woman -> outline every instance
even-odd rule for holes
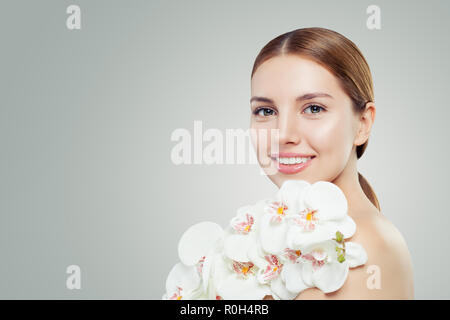
[[[264,47],[256,58],[251,75],[251,129],[266,131],[268,141],[253,139],[253,143],[258,152],[258,160],[272,182],[280,187],[284,181],[292,179],[306,180],[311,183],[321,180],[333,182],[343,191],[348,201],[349,214],[357,224],[357,231],[350,240],[361,244],[367,250],[368,260],[365,265],[351,270],[343,287],[336,292],[325,294],[316,288],[310,288],[300,293],[295,299],[414,299],[412,264],[407,246],[401,234],[391,222],[381,213],[377,197],[369,184],[357,170],[357,162],[366,148],[376,112],[374,101],[372,77],[367,62],[355,44],[337,32],[322,28],[303,28],[286,33],[275,38]],[[278,129],[278,149],[276,154],[269,149],[274,138],[272,129]]]

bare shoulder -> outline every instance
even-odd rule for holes
[[[365,265],[355,268],[350,269],[347,280],[339,290],[333,293],[325,294],[318,289],[314,288],[307,289],[299,294],[296,299],[414,299],[413,272],[410,254],[404,238],[398,229],[383,215],[378,212],[371,214],[364,218],[354,219],[357,226],[357,230],[354,236],[346,241],[353,241],[362,245],[366,251],[368,256],[368,260]]]

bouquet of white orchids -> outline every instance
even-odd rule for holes
[[[161,299],[216,299],[261,300],[267,295],[272,295],[275,300],[293,300],[299,293],[308,288],[315,287],[326,293],[335,291],[342,287],[347,277],[349,269],[365,264],[367,260],[367,255],[363,247],[357,243],[344,241],[356,232],[356,224],[347,212],[348,204],[343,192],[333,183],[322,181],[311,184],[302,180],[289,180],[284,182],[274,198],[261,200],[254,204],[241,207],[225,229],[213,222],[201,222],[190,227],[182,236],[178,245],[179,262],[171,270],[166,281],[166,292]]]

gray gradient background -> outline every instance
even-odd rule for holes
[[[192,132],[194,120],[203,120],[203,128],[249,128],[250,68],[258,52],[269,40],[285,32],[302,27],[320,26],[338,31],[356,43],[366,57],[373,73],[377,116],[368,148],[359,163],[359,169],[374,187],[385,215],[396,225],[407,241],[413,260],[416,299],[450,298],[450,282],[448,184],[448,135],[450,112],[448,102],[450,65],[449,53],[450,1],[152,1],[1,1],[0,20],[0,100],[0,298],[83,299],[161,299],[168,271],[177,261],[177,243],[183,231],[196,222],[211,220],[225,226],[237,208],[273,194],[277,188],[252,165],[172,165],[169,152],[176,143],[169,140],[175,128],[185,128]],[[71,31],[66,28],[66,9],[71,3],[81,6],[82,30]],[[82,271],[82,290],[66,290],[66,266],[78,264]],[[380,5],[382,30],[366,29],[366,7],[371,4]]]

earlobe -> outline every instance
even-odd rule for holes
[[[373,102],[367,102],[366,105],[365,110],[361,113],[360,118],[359,127],[355,140],[355,145],[359,146],[360,145],[364,144],[368,139],[369,138],[372,126],[375,119],[376,112],[376,108]]]
[[[357,134],[354,144],[357,146],[363,145],[367,140],[368,138],[368,136],[364,135],[364,132],[360,129]]]

